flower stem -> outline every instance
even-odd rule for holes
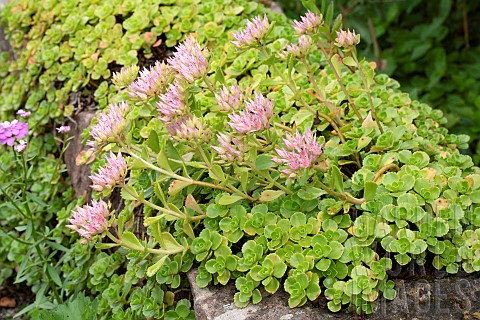
[[[356,54],[356,50],[355,50],[353,51],[352,52],[352,56],[360,72],[361,77],[363,81],[367,95],[371,109],[372,114],[379,129],[382,134],[384,133],[382,126],[376,113],[376,111],[372,100],[370,87],[368,84],[363,67],[361,66],[359,62]]]
[[[330,60],[331,56],[327,54],[327,53],[324,47],[320,45],[319,47],[320,49],[323,53],[337,80],[342,90],[351,106],[360,122],[363,122],[364,120],[360,114],[348,92],[345,87],[340,76]]]
[[[177,253],[181,252],[185,250],[185,246],[181,246],[175,249],[170,250],[156,249],[146,247],[142,250],[138,250],[137,246],[132,246],[115,237],[110,231],[106,230],[106,234],[111,240],[117,244],[125,247],[132,250],[139,251],[145,251],[149,253],[156,254],[168,255]]]
[[[349,202],[353,204],[361,204],[365,202],[365,199],[359,199],[352,196],[348,193],[345,192],[344,194],[339,193],[333,190],[326,185],[320,181],[317,181],[318,184],[320,184],[321,188],[331,195],[345,201]]]
[[[140,199],[137,194],[133,191],[131,187],[127,185],[123,185],[122,187],[133,197],[135,198],[142,203],[154,209],[164,213],[167,214],[171,215],[179,219],[185,219],[185,216],[177,212],[159,206],[145,199]]]

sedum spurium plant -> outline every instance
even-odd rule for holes
[[[372,313],[379,295],[392,300],[395,296],[394,282],[386,275],[393,264],[426,263],[433,256],[433,267],[455,274],[461,266],[467,272],[479,271],[477,210],[480,202],[480,175],[469,156],[460,154],[457,148],[465,148],[469,138],[450,134],[441,126],[445,121],[441,113],[399,91],[397,82],[384,75],[375,75],[373,64],[357,59],[355,47],[361,38],[352,31],[340,29],[342,20],[313,8],[292,25],[299,39],[292,44],[274,31],[277,27],[264,16],[258,16],[247,22],[245,28],[232,34],[232,42],[221,51],[199,45],[195,35],[188,36],[169,59],[141,72],[133,82],[138,69],[126,68],[114,76],[114,82],[124,88],[124,101],[110,105],[90,128],[90,153],[105,154],[106,164],[90,177],[99,199],[73,210],[69,228],[77,231],[87,242],[99,237],[106,241],[97,243],[98,248],[122,247],[146,258],[148,263],[139,267],[147,278],[176,287],[180,281],[179,273],[188,271],[195,262],[199,264],[197,282],[200,287],[234,280],[237,291],[233,299],[239,308],[262,300],[261,286],[271,295],[281,288],[290,294],[289,307],[298,307],[325,294],[330,311],[339,311],[345,304],[358,313]],[[231,72],[237,61],[227,57],[251,55],[255,71]],[[105,199],[118,186],[127,207],[115,213]],[[131,226],[138,222],[133,207],[139,208],[145,231],[134,230]]]

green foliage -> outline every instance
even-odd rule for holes
[[[95,87],[94,99],[101,109],[109,103],[127,100],[131,107],[121,141],[113,139],[97,153],[120,150],[128,159],[128,179],[120,184],[125,207],[111,216],[106,238],[95,246],[70,245],[62,224],[76,203],[65,204],[73,196],[70,188],[60,202],[47,182],[60,180],[57,151],[47,129],[29,143],[46,140],[42,160],[30,164],[43,170],[26,170],[29,183],[23,191],[36,216],[45,218],[36,228],[11,207],[15,200],[4,204],[1,239],[11,246],[0,248],[1,260],[7,267],[0,275],[8,278],[16,264],[20,264],[19,280],[33,285],[38,300],[23,311],[49,319],[75,312],[87,318],[95,314],[102,319],[194,319],[191,303],[175,293],[188,287],[183,275],[198,265],[197,283],[200,287],[233,281],[237,290],[233,298],[239,308],[262,301],[262,287],[270,295],[282,288],[289,294],[288,306],[297,307],[324,294],[331,312],[348,306],[357,313],[372,313],[378,296],[395,299],[394,283],[386,275],[394,262],[403,265],[412,262],[424,264],[427,253],[434,255],[433,266],[451,273],[480,271],[479,236],[480,171],[470,157],[459,152],[467,146],[465,137],[448,133],[443,115],[399,90],[399,83],[383,74],[376,74],[372,64],[357,59],[355,47],[339,48],[335,38],[342,21],[333,15],[333,5],[321,7],[325,23],[311,36],[315,47],[302,58],[280,51],[298,40],[284,17],[267,12],[270,21],[276,20],[260,43],[240,50],[230,43],[232,30],[241,28],[246,19],[266,11],[253,2],[205,1],[115,1],[108,5],[86,1],[50,1],[32,4],[21,0],[8,4],[2,16],[19,58],[11,63],[2,84],[2,114],[9,115],[20,107],[33,111],[31,123],[45,124],[73,114],[72,92]],[[125,84],[115,87],[108,78],[117,65],[143,64],[145,59],[154,59],[160,41],[170,48],[196,30],[198,43],[209,50],[209,73],[193,83],[184,82],[188,114],[204,124],[204,141],[174,138],[159,120],[155,98],[140,101],[129,98]],[[268,128],[241,136],[229,124],[231,111],[222,110],[215,97],[223,85],[237,84],[245,94],[245,101],[260,92],[275,104]],[[278,164],[279,150],[287,148],[286,133],[305,132],[312,129],[323,151],[313,162],[290,174],[288,162]],[[217,133],[229,133],[242,141],[242,155],[231,160],[218,156]],[[39,246],[48,259],[15,238],[29,240],[37,231],[46,236]],[[14,171],[14,152],[3,152],[9,166],[4,171]],[[2,181],[2,186],[19,190],[21,183]],[[56,217],[60,226],[47,226]],[[60,286],[59,300],[52,297]],[[62,305],[62,297],[72,297]],[[314,9],[313,1],[304,2]],[[92,164],[96,170],[102,161]]]
[[[335,2],[338,11],[343,14],[345,25],[361,33],[363,42],[361,46],[362,53],[377,62],[379,71],[385,72],[395,78],[412,97],[433,105],[444,111],[447,119],[446,127],[457,133],[468,134],[471,138],[471,152],[476,163],[479,163],[478,141],[480,137],[478,112],[480,100],[477,89],[479,64],[476,58],[480,49],[479,37],[473,22],[480,8],[478,3],[455,0],[446,0],[427,3],[420,1],[370,3],[366,1],[354,6],[355,1],[342,0]],[[454,144],[460,145],[469,141],[465,136],[460,135],[455,138]]]

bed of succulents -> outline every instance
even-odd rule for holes
[[[198,267],[197,286],[234,283],[237,291],[232,298],[237,308],[262,302],[262,295],[284,290],[289,294],[288,305],[293,308],[325,296],[328,309],[334,313],[346,308],[357,314],[373,313],[377,298],[395,299],[395,284],[387,273],[394,266],[418,264],[455,274],[461,269],[470,273],[480,270],[479,239],[480,169],[460,150],[468,148],[468,136],[449,134],[442,113],[400,91],[398,82],[375,71],[375,64],[357,57],[356,46],[362,38],[353,31],[342,29],[342,18],[333,16],[333,5],[317,7],[306,1],[307,14],[292,22],[252,1],[115,1],[106,5],[72,0],[32,2],[18,0],[5,7],[2,17],[17,57],[3,69],[0,115],[11,120],[0,125],[1,160],[0,281],[30,285],[36,298],[20,315],[43,319],[59,319],[75,310],[84,319],[194,319],[194,311],[185,272]],[[62,158],[70,140],[68,119],[83,107],[73,99],[91,96],[99,114],[83,135],[89,149],[77,162],[91,164],[92,200],[75,197]],[[121,194],[121,204],[114,202],[113,194]]]

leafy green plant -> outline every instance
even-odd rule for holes
[[[109,107],[90,128],[90,145],[98,154],[114,150],[106,158],[109,165],[99,169],[93,184],[100,198],[118,186],[129,209],[141,203],[147,232],[140,235],[128,230],[134,215],[124,210],[117,218],[104,203],[98,228],[84,235],[87,241],[98,237],[110,242],[97,243],[99,248],[121,247],[155,257],[141,266],[148,276],[174,283],[175,272],[187,272],[193,260],[200,263],[197,281],[201,287],[236,280],[235,304],[240,307],[262,301],[261,285],[271,294],[282,286],[290,294],[289,305],[294,308],[316,298],[323,292],[329,300],[328,309],[336,312],[346,304],[357,313],[371,313],[379,295],[392,300],[395,296],[394,283],[386,277],[393,261],[401,265],[414,261],[424,265],[427,251],[434,255],[433,267],[455,274],[460,264],[468,271],[476,269],[476,260],[469,248],[477,242],[470,242],[457,254],[462,232],[471,237],[477,228],[467,220],[478,201],[479,171],[469,156],[461,155],[458,148],[465,147],[465,139],[451,134],[440,125],[446,122],[442,114],[400,92],[398,82],[375,72],[373,64],[357,59],[356,46],[361,39],[355,32],[341,29],[341,17],[334,18],[332,5],[319,10],[310,3],[307,14],[292,25],[297,35],[284,26],[271,24],[266,16],[259,16],[247,22],[246,28],[233,34],[233,41],[218,51],[213,43],[201,48],[196,37],[188,36],[166,64],[157,63],[157,73],[139,77],[133,84],[123,83],[130,97]],[[97,217],[94,201],[91,207],[76,208],[72,216],[79,217],[81,212]],[[149,93],[142,89],[153,84],[159,85],[159,93]],[[75,224],[79,230],[86,225],[79,219]],[[118,77],[130,72],[124,68]]]

